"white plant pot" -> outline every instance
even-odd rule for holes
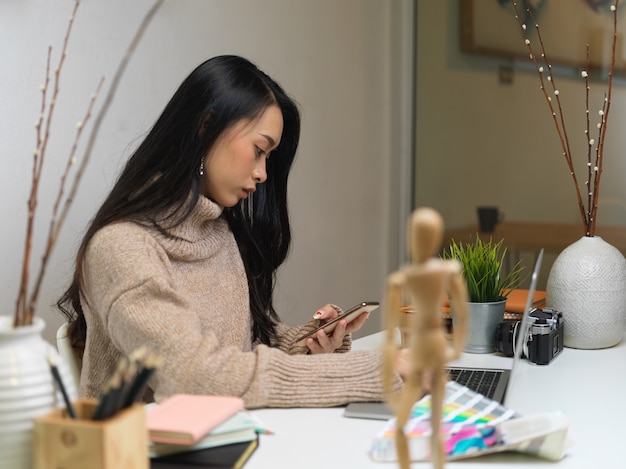
[[[42,338],[41,334],[45,327],[44,320],[35,317],[33,325],[15,328],[12,327],[13,318],[8,316],[0,316],[0,468],[24,469],[32,467],[32,439],[33,419],[48,413],[55,407],[64,406],[64,401],[53,379],[48,362],[48,355],[54,357],[71,400],[76,399],[76,387],[68,367],[64,363],[54,347]]]
[[[626,260],[620,251],[597,236],[593,237],[583,237],[563,250],[552,266],[547,282],[546,305],[563,313],[564,323],[564,345],[571,348],[596,349],[612,347],[621,341],[626,330]]]

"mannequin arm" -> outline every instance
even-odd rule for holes
[[[469,316],[467,304],[468,300],[468,294],[466,284],[460,269],[452,275],[449,290],[450,299],[453,301],[455,306],[454,311],[453,338],[453,346],[454,354],[450,358],[454,359],[458,358],[463,350],[465,345],[468,327],[468,316]]]
[[[386,337],[384,351],[384,365],[383,382],[385,394],[389,396],[393,388],[395,372],[395,365],[397,358],[398,349],[395,340],[396,335],[395,330],[399,325],[399,315],[403,314],[401,310],[404,284],[404,275],[398,271],[388,276],[386,294],[386,298],[384,311],[385,317]]]

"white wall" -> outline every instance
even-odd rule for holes
[[[481,205],[497,205],[506,213],[506,219],[581,224],[574,187],[547,107],[539,88],[539,81],[535,71],[503,59],[465,55],[459,51],[459,0],[418,2],[417,103],[417,120],[416,183],[415,204],[432,206],[442,213],[449,227],[459,227],[476,223],[476,206]],[[598,212],[598,225],[626,225],[626,160],[623,149],[626,145],[626,135],[621,128],[626,116],[626,91],[623,82],[614,86],[606,143],[604,170],[600,194],[603,199]],[[577,73],[570,72],[568,76],[558,75],[560,94],[568,121],[568,129],[575,154],[581,154],[585,149],[581,134],[584,127],[584,83]],[[513,84],[499,84],[498,69],[500,65],[514,66]],[[603,83],[592,82],[589,102],[601,104],[606,87]],[[549,257],[542,271],[547,275],[551,261]],[[582,172],[584,163],[579,162],[578,170]],[[518,28],[512,16],[511,27]]]
[[[202,60],[223,53],[236,53],[248,57],[280,82],[302,107],[303,122],[301,145],[290,184],[290,202],[294,233],[293,251],[279,278],[276,303],[285,321],[293,324],[306,321],[318,307],[330,301],[347,307],[363,299],[381,299],[385,274],[397,265],[397,240],[400,233],[398,207],[407,206],[390,182],[409,146],[397,145],[403,131],[389,124],[396,112],[391,91],[392,85],[406,82],[397,77],[398,57],[392,58],[392,45],[402,44],[408,0],[393,4],[376,0],[265,0],[170,0],[159,10],[128,69],[100,133],[94,152],[69,218],[50,263],[37,313],[47,321],[46,338],[51,341],[62,318],[51,306],[69,281],[75,250],[86,224],[111,186],[119,169],[184,77]],[[0,0],[0,215],[4,225],[0,274],[0,314],[13,314],[21,265],[32,152],[35,142],[33,123],[38,116],[47,45],[53,45],[53,63],[57,62],[65,29],[73,4],[70,0]],[[35,275],[51,208],[51,198],[56,194],[61,171],[70,149],[75,121],[82,119],[87,102],[101,74],[110,79],[139,21],[152,3],[146,0],[83,1],[78,12],[60,87],[59,99],[40,194],[40,203],[31,274]],[[364,332],[377,329],[379,322],[375,318]]]
[[[431,205],[442,211],[448,225],[456,227],[476,222],[475,207],[480,204],[496,204],[502,208],[508,219],[576,223],[580,220],[577,208],[575,192],[547,106],[539,90],[539,80],[535,72],[504,59],[473,56],[461,53],[459,46],[459,0],[449,0],[440,2],[418,2],[417,124],[416,204]],[[626,116],[626,90],[623,84],[614,86],[606,147],[601,196],[626,203],[626,186],[622,183],[626,172],[626,159],[622,155],[626,137],[620,128]],[[584,84],[577,73],[572,77],[558,75],[561,99],[568,119],[574,152],[581,153],[580,137],[584,116]],[[600,206],[598,224],[626,225],[626,214],[604,214]],[[514,69],[513,85],[499,84],[497,68],[501,65],[512,65]],[[591,86],[590,102],[601,103],[606,86],[602,83],[593,82]],[[516,28],[515,19],[511,17],[511,27]]]

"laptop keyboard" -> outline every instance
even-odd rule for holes
[[[480,394],[489,398],[492,398],[497,386],[499,380],[501,376],[501,372],[486,370],[477,370],[455,369],[448,369],[449,378]]]

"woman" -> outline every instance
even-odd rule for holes
[[[145,344],[164,358],[164,363],[148,384],[157,402],[175,393],[213,394],[242,396],[247,407],[335,406],[352,401],[380,400],[383,396],[380,353],[374,352],[328,353],[349,351],[351,344],[350,334],[363,325],[364,315],[347,326],[343,320],[329,337],[321,331],[304,345],[294,344],[294,339],[318,325],[319,319],[297,328],[281,324],[271,302],[276,272],[287,256],[291,238],[287,207],[287,180],[299,141],[300,119],[296,105],[274,81],[247,60],[236,56],[219,56],[199,65],[182,83],[143,142],[133,154],[110,193],[92,221],[78,251],[73,282],[58,304],[71,323],[73,343],[84,351],[80,395],[97,397],[120,359]],[[325,321],[338,315],[338,310],[328,304],[315,315]],[[401,386],[400,376],[395,377],[395,387]]]

